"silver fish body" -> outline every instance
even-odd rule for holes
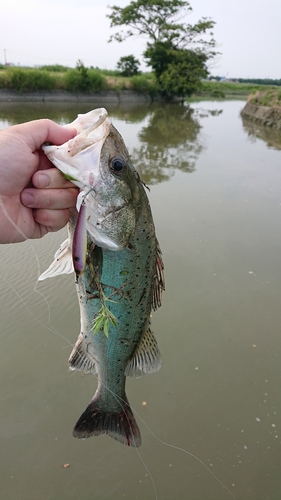
[[[125,383],[127,376],[139,376],[159,371],[161,364],[161,356],[154,336],[150,329],[151,312],[161,305],[161,297],[164,286],[163,265],[160,249],[155,234],[155,230],[151,212],[144,186],[134,168],[122,138],[114,126],[110,125],[101,149],[99,163],[99,172],[84,198],[90,209],[87,219],[91,232],[87,229],[87,247],[85,265],[82,273],[77,273],[76,287],[80,307],[81,331],[69,359],[70,369],[98,375],[98,386],[94,396],[78,420],[73,431],[74,436],[80,438],[106,434],[129,446],[139,446],[141,442],[140,432],[126,396]],[[77,217],[73,216],[69,223],[69,248],[72,246]],[[63,261],[69,252],[62,246]],[[60,253],[56,260],[60,261]]]

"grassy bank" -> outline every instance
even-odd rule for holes
[[[66,90],[72,92],[98,92],[110,90],[120,91],[126,89],[143,92],[148,94],[153,95],[157,92],[157,86],[154,78],[151,73],[137,75],[130,77],[123,77],[120,72],[81,67],[74,69],[56,65],[51,66],[46,66],[39,69],[23,68],[8,68],[4,67],[0,68],[0,89],[8,89],[16,91],[20,93],[39,91]]]
[[[270,89],[262,90],[257,90],[249,96],[249,97],[248,101],[252,104],[261,105],[259,106],[276,107],[281,108],[281,89],[279,88],[268,88]]]
[[[273,88],[264,85],[243,83],[236,82],[238,83],[224,81],[220,82],[212,81],[203,81],[202,91],[200,91],[199,95],[209,95],[220,98],[231,96],[237,96],[246,97],[258,91],[268,90]]]
[[[64,90],[72,92],[99,92],[109,90],[121,91],[127,89],[148,94],[153,97],[158,91],[156,80],[152,73],[145,73],[129,77],[122,76],[120,72],[116,71],[103,70],[95,68],[87,68],[81,63],[75,69],[57,65],[44,66],[40,68],[24,68],[0,66],[0,89],[9,89],[21,93],[39,91]],[[273,87],[258,84],[209,81],[203,81],[201,90],[195,95],[200,96],[211,96],[215,98],[222,98],[232,96],[241,96],[246,97],[257,92],[272,91]]]

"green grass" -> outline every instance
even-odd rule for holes
[[[1,72],[0,77],[0,87],[4,87],[21,92],[43,90],[53,90],[56,85],[56,79],[48,72],[43,70],[31,69],[14,68],[10,68],[4,72]]]
[[[264,90],[269,88],[265,85],[254,84],[227,82],[221,81],[223,82],[204,81],[202,85],[203,85],[202,89],[199,94],[208,94],[214,97],[223,97],[231,95],[232,96],[247,96],[254,92],[258,90]]]
[[[248,100],[253,104],[257,104],[262,106],[273,107],[281,107],[281,88],[277,88],[273,89],[271,88],[266,90],[261,91],[259,90],[250,95]]]
[[[148,94],[152,97],[153,97],[157,94],[158,90],[158,88],[157,83],[153,74],[149,73],[144,73],[146,74],[136,75],[130,77],[130,82],[133,90],[143,93]]]
[[[71,91],[75,92],[79,91],[86,92],[98,92],[108,89],[113,89],[119,91],[125,88],[133,88],[129,78],[122,77],[118,71],[113,71],[88,68],[84,68],[83,71],[58,65],[48,65],[37,69],[25,68],[4,67],[0,68],[0,89],[11,89],[21,93],[23,92],[34,91],[58,89]]]
[[[117,71],[103,70],[85,67],[73,69],[58,65],[48,65],[37,69],[25,68],[4,68],[0,73],[0,88],[6,88],[21,92],[58,89],[71,91],[75,92],[79,91],[84,92],[98,92],[109,89],[114,90],[118,92],[124,89],[129,89],[148,94],[154,96],[157,92],[157,85],[154,77],[152,73],[145,73],[131,77],[124,77]]]
[[[71,91],[94,92],[99,92],[104,90],[107,88],[107,84],[105,76],[98,70],[92,69],[87,69],[84,73],[76,69],[71,69],[66,72],[62,79],[61,83],[64,89]]]

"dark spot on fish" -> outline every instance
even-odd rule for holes
[[[143,291],[141,296],[140,297],[138,304],[140,304],[144,297],[146,293],[146,287]]]

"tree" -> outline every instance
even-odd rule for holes
[[[129,56],[124,56],[120,58],[120,59],[117,63],[117,69],[120,70],[123,76],[128,76],[128,77],[139,74],[139,70],[140,62],[133,56],[135,55],[127,55]]]
[[[174,64],[169,64],[165,72],[163,72],[159,79],[162,90],[168,98],[172,98],[174,95],[181,97],[189,96],[200,89],[201,85],[201,80],[206,77],[208,73],[205,64],[204,59],[201,54],[197,55],[195,52],[189,51],[182,51],[176,56]]]
[[[207,60],[207,55],[199,51],[193,50],[169,48],[167,44],[157,43],[151,47],[149,44],[147,49],[144,54],[145,58],[148,60],[154,71],[162,92],[168,100],[175,96],[182,97],[189,96],[200,88],[202,84],[201,80],[207,77],[208,73],[206,64]]]
[[[108,16],[111,21],[111,27],[126,26],[126,31],[119,31],[110,37],[110,41],[114,40],[121,42],[130,37],[138,35],[147,36],[149,40],[144,54],[147,64],[153,68],[161,91],[168,97],[189,95],[201,85],[201,78],[208,76],[207,62],[216,55],[215,49],[216,45],[212,32],[215,22],[205,17],[201,19],[194,25],[182,22],[185,17],[192,9],[188,1],[182,0],[134,0],[128,6],[123,8],[116,6],[110,7],[112,12]]]

